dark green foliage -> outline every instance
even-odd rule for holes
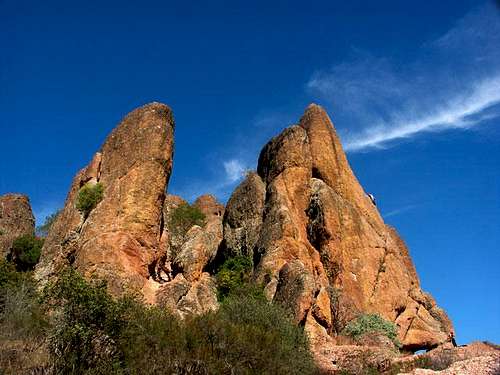
[[[107,292],[105,283],[101,282],[88,283],[75,271],[67,269],[54,284],[48,286],[44,291],[43,299],[48,312],[53,311],[53,329],[49,338],[51,358],[58,373],[69,374],[104,373],[111,373],[117,362],[116,352],[112,338],[119,326],[118,311],[117,304]]]
[[[90,213],[97,205],[101,201],[103,197],[103,187],[101,183],[97,183],[93,185],[89,184],[84,185],[80,190],[77,197],[76,208],[87,218]]]
[[[46,309],[50,313],[52,325],[49,337],[51,362],[57,373],[68,374],[312,374],[315,370],[303,329],[294,325],[287,312],[278,306],[268,303],[260,289],[250,284],[243,284],[225,298],[219,310],[197,317],[189,317],[182,321],[156,306],[147,306],[132,298],[126,297],[116,300],[110,297],[103,283],[86,281],[74,271],[67,270],[57,282],[46,289],[43,298]]]
[[[11,374],[35,373],[32,369],[45,366],[47,356],[43,346],[48,326],[48,320],[40,304],[34,282],[30,272],[18,272],[13,264],[4,260],[0,260],[0,373]]]
[[[218,290],[218,296],[220,300],[227,296],[230,292],[235,291],[250,281],[251,273],[253,266],[252,258],[245,256],[237,256],[228,259],[225,261],[216,274]]]
[[[195,225],[204,226],[205,224],[206,218],[203,212],[196,207],[191,205],[187,203],[182,203],[176,208],[171,212],[169,219],[168,226],[169,230],[173,235],[183,237],[191,227]]]
[[[375,332],[381,333],[393,341],[393,343],[399,348],[401,345],[397,337],[397,328],[394,323],[387,321],[377,314],[361,314],[355,319],[349,322],[344,329],[342,333],[356,339],[368,333]]]
[[[37,227],[37,232],[40,236],[45,237],[47,236],[51,228],[61,211],[62,210],[57,210],[57,211],[53,213],[46,217],[44,223],[41,225]]]
[[[14,240],[10,253],[8,257],[15,265],[18,271],[24,271],[33,270],[35,266],[38,262],[41,254],[41,250],[43,246],[44,240],[33,235],[25,235]]]
[[[20,283],[24,278],[24,274],[17,272],[14,264],[4,259],[0,259],[0,290],[7,289],[12,287]]]

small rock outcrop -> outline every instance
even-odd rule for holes
[[[23,235],[33,235],[35,231],[35,220],[32,211],[29,199],[27,196],[20,194],[7,194],[0,197],[0,257],[4,259],[10,250],[14,240]]]
[[[264,147],[259,157],[257,174],[250,174],[234,192],[227,205],[224,222],[224,253],[226,257],[238,254],[249,254],[254,261],[256,280],[264,284],[267,298],[285,305],[293,311],[297,322],[305,325],[318,357],[325,346],[335,344],[336,320],[348,321],[361,312],[377,313],[396,324],[403,349],[409,351],[432,348],[451,340],[454,334],[451,322],[429,294],[423,292],[407,248],[394,229],[385,224],[376,207],[354,176],[330,119],[322,108],[313,104],[308,107],[299,124],[287,128]]]
[[[51,229],[43,247],[41,260],[34,273],[37,279],[44,282],[66,265],[70,265],[87,277],[98,277],[107,281],[110,291],[117,296],[127,290],[141,292],[150,276],[151,265],[157,258],[163,230],[163,206],[172,165],[174,120],[170,108],[160,103],[152,103],[137,109],[128,114],[106,139],[100,151],[95,154],[89,165],[78,173],[74,179],[64,207]],[[103,198],[86,217],[75,206],[80,189],[85,185],[98,183],[103,186]]]

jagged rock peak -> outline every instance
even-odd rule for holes
[[[226,257],[242,253],[251,255],[254,260],[255,278],[266,285],[265,292],[269,299],[286,304],[310,334],[313,347],[319,348],[335,341],[335,332],[341,324],[361,313],[377,313],[399,326],[399,337],[405,349],[414,350],[433,347],[450,340],[453,335],[453,328],[444,311],[437,307],[431,296],[421,291],[419,281],[407,249],[395,230],[385,225],[375,205],[361,186],[350,167],[338,136],[328,115],[320,105],[310,104],[298,124],[286,129],[264,146],[259,157],[257,175],[244,180],[231,197],[226,208],[224,223],[224,253]]]
[[[29,234],[34,234],[35,228],[35,220],[32,211],[29,199],[26,195],[13,193],[0,196],[0,257],[4,258],[10,250],[13,242],[18,237]]]

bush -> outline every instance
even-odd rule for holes
[[[359,338],[365,334],[375,332],[381,333],[387,337],[399,348],[401,345],[397,336],[397,328],[395,324],[382,318],[377,314],[361,314],[355,319],[349,322],[344,329],[342,333],[355,339]]]
[[[111,373],[117,365],[117,355],[113,340],[113,336],[120,326],[117,304],[108,293],[104,282],[96,282],[88,283],[75,270],[68,269],[63,272],[55,283],[48,285],[44,291],[43,298],[47,311],[53,312],[53,328],[49,338],[49,345],[52,361],[57,373],[85,374],[90,373]]]
[[[50,352],[56,373],[89,374],[172,374],[312,374],[315,370],[303,329],[293,324],[287,312],[278,306],[268,303],[263,294],[250,284],[243,285],[238,291],[227,296],[218,311],[195,317],[188,317],[182,321],[156,306],[147,306],[132,298],[126,297],[115,300],[107,294],[104,283],[88,283],[74,271],[66,271],[58,281],[46,290],[44,299],[48,310],[52,312],[54,329],[50,335]]]
[[[219,269],[216,275],[219,300],[223,300],[223,298],[240,288],[250,281],[251,273],[253,266],[252,258],[245,256],[238,256],[227,259]]]
[[[48,355],[44,344],[49,322],[40,304],[37,291],[31,273],[17,272],[13,264],[3,260],[0,264],[0,373],[13,374],[35,373],[37,369],[45,367],[48,361]]]
[[[288,312],[278,305],[269,303],[262,294],[256,294],[253,285],[247,284],[239,289],[240,293],[230,295],[225,298],[218,312],[201,317],[191,323],[203,338],[199,349],[205,355],[200,355],[200,359],[207,357],[211,358],[211,364],[208,373],[267,374],[309,374],[314,372],[314,365],[309,350],[307,338],[302,328],[294,325]]]
[[[187,203],[182,203],[176,208],[172,211],[169,218],[168,227],[169,231],[176,236],[183,237],[194,225],[203,226],[205,225],[206,219],[205,215],[200,209]]]
[[[25,235],[14,240],[10,253],[8,257],[15,265],[18,271],[26,271],[33,270],[35,266],[38,262],[41,254],[41,250],[43,246],[44,240],[33,235]]]
[[[40,236],[45,237],[47,236],[51,228],[61,211],[62,210],[57,210],[57,211],[47,216],[43,224],[37,227],[37,232]]]
[[[90,213],[97,205],[101,201],[103,197],[103,186],[99,183],[93,184],[87,184],[82,187],[79,191],[77,198],[76,207],[84,216],[86,219]]]

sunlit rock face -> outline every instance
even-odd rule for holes
[[[324,110],[316,105],[310,105],[297,125],[291,126],[267,143],[261,151],[256,172],[250,172],[233,193],[225,207],[210,195],[202,195],[192,204],[206,216],[202,224],[193,225],[180,235],[169,226],[171,213],[187,202],[180,197],[166,194],[172,168],[174,123],[171,110],[164,104],[153,103],[131,111],[112,132],[88,165],[75,176],[64,207],[47,237],[35,275],[42,283],[54,278],[65,267],[73,267],[88,278],[106,279],[110,292],[118,296],[131,291],[143,296],[145,302],[158,305],[181,317],[218,309],[215,270],[226,260],[236,256],[246,256],[253,260],[253,279],[263,286],[267,299],[285,306],[292,312],[296,323],[305,326],[318,362],[331,365],[334,346],[342,343],[337,335],[340,326],[361,313],[377,313],[396,324],[403,349],[410,351],[435,347],[451,340],[454,335],[452,326],[444,311],[437,307],[432,297],[421,290],[418,278],[407,248],[394,229],[385,224],[373,202],[360,185],[350,167],[332,123]],[[88,215],[84,215],[75,207],[80,189],[87,184],[102,184],[104,197]],[[371,336],[368,341],[391,345]]]
[[[394,229],[385,224],[376,207],[359,183],[352,171],[332,123],[327,114],[320,106],[312,104],[306,110],[298,125],[286,129],[264,146],[259,158],[257,174],[250,174],[234,192],[226,208],[224,227],[224,253],[227,257],[237,254],[249,254],[254,261],[256,280],[263,283],[268,298],[285,305],[293,311],[297,322],[304,324],[316,349],[335,343],[333,318],[349,320],[361,312],[377,313],[396,324],[399,331],[399,339],[407,351],[433,347],[448,341],[453,335],[453,327],[443,310],[437,307],[432,297],[421,290],[418,278],[407,248]],[[332,293],[340,297],[332,301]]]
[[[41,261],[36,270],[36,276],[39,280],[46,281],[63,267],[69,265],[88,277],[97,277],[107,281],[110,291],[114,294],[120,294],[126,291],[141,291],[149,278],[149,266],[157,256],[163,228],[163,206],[168,182],[172,167],[174,121],[171,110],[165,105],[158,103],[151,103],[135,110],[128,114],[106,139],[100,151],[95,154],[90,164],[75,176],[64,207],[50,231],[43,248]],[[77,210],[76,201],[80,187],[89,184],[101,183],[104,190],[103,198],[87,217]]]

